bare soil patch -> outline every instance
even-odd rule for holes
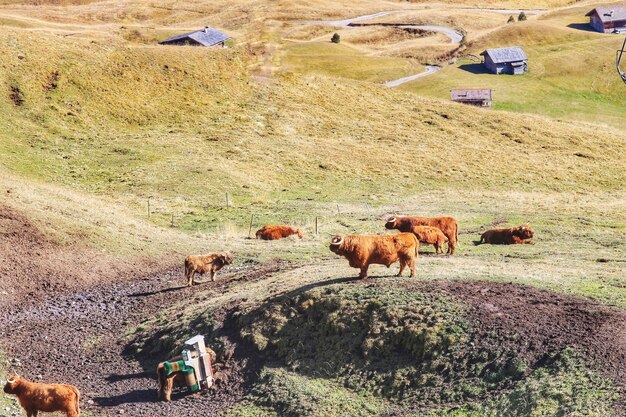
[[[522,359],[531,365],[526,372],[528,374],[555,358],[555,354],[570,346],[584,354],[590,366],[613,381],[621,390],[621,399],[615,407],[616,415],[624,415],[626,400],[626,312],[582,298],[559,294],[523,285],[475,281],[434,281],[407,284],[407,288],[444,293],[466,304],[473,322],[472,341],[470,345],[477,350],[499,347],[503,355],[511,355]]]

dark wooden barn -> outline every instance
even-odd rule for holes
[[[589,23],[596,31],[604,33],[626,33],[626,6],[620,6],[616,5],[614,6],[604,6],[595,8],[586,14],[590,19]]]
[[[451,101],[482,107],[491,108],[493,94],[493,90],[489,89],[452,89],[451,92]]]
[[[226,40],[230,39],[229,36],[215,29],[206,26],[204,29],[199,30],[175,36],[161,41],[160,44],[169,45],[186,45],[212,47],[213,46],[224,46]]]
[[[484,58],[484,66],[491,72],[497,74],[510,74],[519,75],[528,71],[528,59],[522,48],[518,46],[511,47],[488,49],[481,53]]]

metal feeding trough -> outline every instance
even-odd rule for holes
[[[182,351],[182,359],[175,361],[168,361],[163,363],[167,376],[180,371],[184,375],[186,384],[190,392],[197,392],[212,387],[214,383],[213,371],[210,356],[204,342],[204,336],[198,335],[186,341]]]
[[[623,81],[626,83],[626,75],[625,71],[621,69],[622,61],[622,59],[626,51],[626,38],[621,48],[621,49],[616,51],[616,64],[617,70]]]

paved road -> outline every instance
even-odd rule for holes
[[[347,29],[351,29],[359,26],[351,26],[351,24],[373,19],[394,13],[404,12],[401,10],[396,10],[394,11],[386,11],[357,17],[348,19],[330,21],[324,20],[304,21],[300,23],[306,24],[339,27]],[[408,24],[399,24],[397,25],[393,25],[401,28],[416,28],[429,31],[433,31],[442,33],[449,37],[452,43],[459,44],[463,39],[463,35],[452,28],[444,26]]]
[[[395,80],[389,81],[384,84],[387,87],[396,87],[407,82],[433,74],[441,69],[441,67],[435,66],[429,66],[431,65],[425,67],[425,71],[417,74],[405,77]]]

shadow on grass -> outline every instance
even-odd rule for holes
[[[460,65],[458,68],[465,71],[469,72],[473,74],[488,74],[490,73],[484,65],[482,64],[474,63],[476,64],[468,64]]]
[[[569,28],[589,32],[597,32],[587,23],[573,23],[566,26]]]

